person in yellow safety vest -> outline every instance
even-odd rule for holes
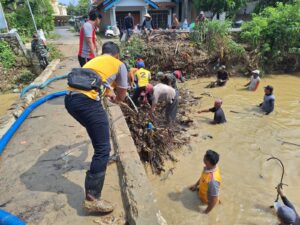
[[[190,191],[194,191],[198,190],[198,194],[201,201],[203,203],[208,205],[204,212],[203,213],[207,214],[214,208],[216,204],[220,202],[219,199],[219,193],[221,182],[221,177],[219,167],[218,169],[217,164],[219,161],[219,154],[216,152],[212,150],[208,150],[205,155],[204,158],[204,162],[205,166],[200,178],[196,183],[190,187]]]
[[[139,105],[138,99],[143,91],[145,91],[146,87],[149,83],[151,78],[151,72],[145,69],[145,65],[144,61],[138,61],[137,64],[138,71],[134,74],[136,86],[137,86],[134,93],[133,98],[132,98],[134,102],[138,107]]]

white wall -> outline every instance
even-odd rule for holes
[[[170,0],[153,0],[153,2],[157,3],[164,2],[173,2]]]
[[[146,4],[144,0],[122,0],[116,5],[119,6],[146,6]]]
[[[246,4],[246,7],[241,8],[238,13],[239,14],[241,15],[245,13],[245,8],[246,10],[246,14],[250,14],[253,13],[254,10],[259,1],[255,1],[251,2],[247,2]]]

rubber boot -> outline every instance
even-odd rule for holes
[[[86,210],[93,212],[100,212],[105,213],[112,212],[114,209],[113,205],[110,202],[100,199],[101,195],[101,192],[103,188],[105,177],[105,172],[96,174],[91,174],[88,170],[86,174],[85,184],[86,198],[84,202],[84,206]]]

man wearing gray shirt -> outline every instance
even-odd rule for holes
[[[78,57],[79,62],[81,67],[82,67],[90,60],[95,57],[97,53],[97,49],[96,40],[97,40],[96,35],[96,28],[100,25],[102,17],[98,10],[94,9],[90,11],[89,16],[89,20],[83,24],[83,25],[80,30],[80,43]]]

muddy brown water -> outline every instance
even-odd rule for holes
[[[18,99],[19,95],[20,94],[14,93],[10,93],[8,94],[1,94],[0,97],[0,117],[4,115],[6,112],[17,99]]]
[[[276,194],[274,187],[278,184],[281,174],[281,166],[275,161],[265,162],[271,155],[279,157],[285,165],[286,173],[284,180],[289,186],[284,188],[289,199],[295,204],[296,208],[300,210],[300,197],[299,193],[300,181],[300,147],[281,143],[278,139],[300,144],[300,91],[299,87],[300,81],[300,74],[297,75],[270,76],[262,79],[259,89],[255,92],[242,90],[243,85],[248,82],[245,78],[232,78],[225,87],[212,89],[203,89],[211,79],[203,79],[186,82],[183,86],[190,89],[198,96],[205,92],[215,97],[223,97],[223,107],[228,122],[223,125],[210,125],[209,121],[213,118],[213,113],[197,114],[198,110],[212,107],[215,98],[204,95],[199,105],[194,107],[191,113],[194,117],[194,125],[186,135],[198,134],[198,137],[192,137],[190,144],[182,148],[176,154],[179,161],[175,163],[168,162],[167,169],[175,167],[173,174],[168,172],[160,177],[155,176],[148,173],[156,195],[159,206],[168,223],[174,225],[213,225],[220,224],[224,225],[241,224],[249,225],[278,224],[276,217],[273,210],[268,207],[273,204]],[[205,208],[200,202],[196,193],[191,192],[186,188],[190,185],[194,184],[199,177],[203,168],[202,158],[207,149],[213,149],[221,154],[219,165],[223,181],[221,189],[221,198],[222,204],[218,205],[208,216],[201,213]],[[263,87],[268,84],[273,85],[276,98],[275,112],[268,116],[261,114],[256,105],[262,101],[263,95]],[[230,110],[238,111],[244,114],[231,113]],[[204,138],[210,134],[213,138]]]

